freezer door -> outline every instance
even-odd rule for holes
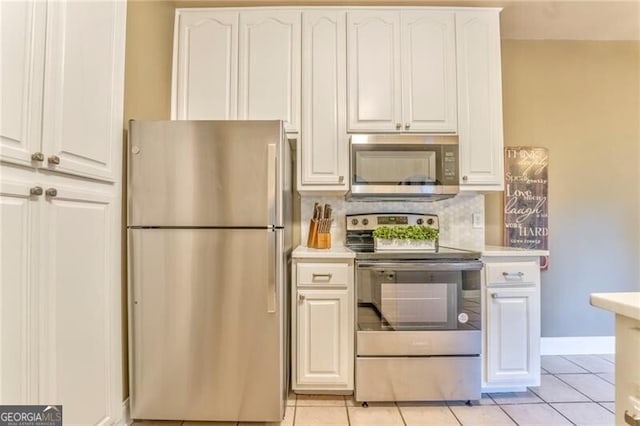
[[[283,419],[286,397],[285,311],[284,278],[280,253],[282,231],[206,229],[198,230],[174,229],[129,229],[130,398],[132,419],[235,421],[279,421]]]
[[[282,192],[284,176],[284,150],[289,147],[284,142],[282,121],[137,121],[130,121],[128,155],[128,226],[218,226],[223,227],[282,226]]]

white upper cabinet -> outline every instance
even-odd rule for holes
[[[271,11],[248,11],[240,14],[240,33],[239,37],[240,49],[238,119],[284,119],[287,132],[299,132],[300,75],[301,27],[301,11],[273,10]]]
[[[40,1],[0,2],[0,47],[3,59],[0,63],[1,71],[0,152],[2,160],[28,166],[32,166],[31,155],[41,150],[42,87],[44,75],[44,62],[46,3]]]
[[[402,120],[400,53],[400,20],[399,13],[394,11],[364,10],[348,12],[347,17],[348,117],[348,131],[399,131]]]
[[[297,149],[298,161],[298,190],[302,192],[307,191],[347,191],[349,166],[348,137],[346,130],[346,42],[346,12],[330,9],[304,11],[302,24],[302,124],[299,144]]]
[[[458,122],[461,190],[502,190],[504,186],[503,181],[503,140],[502,107],[501,64],[499,22],[499,10],[457,11],[456,18],[458,100]]]
[[[348,130],[354,132],[456,132],[455,30],[453,11],[418,10],[395,11],[391,10],[363,10],[348,12],[347,34],[348,58]]]
[[[2,44],[3,56],[10,51],[12,61],[2,61],[2,159],[8,162],[109,181],[118,179],[116,167],[122,136],[121,121],[123,102],[124,59],[120,53],[124,50],[125,6],[117,2],[55,2],[11,2],[2,4]]]
[[[238,12],[197,10],[180,10],[176,16],[176,44],[174,48],[176,57],[174,65],[174,90],[172,108],[172,116],[176,119],[213,119],[224,120],[235,119],[237,115],[237,78],[238,56]]]
[[[403,87],[403,123],[404,131],[434,132],[455,132],[457,120],[456,95],[454,17],[453,12],[417,11],[401,12],[401,23]]]
[[[300,120],[300,92],[301,14],[300,10],[270,9],[177,9],[175,26],[172,119],[209,119],[213,120],[246,119],[264,120],[281,119],[285,121],[286,132],[298,132]]]

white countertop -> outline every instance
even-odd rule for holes
[[[482,256],[501,256],[499,257],[508,256],[549,256],[549,250],[533,249],[529,249],[510,247],[500,246],[486,245],[482,251]]]
[[[592,293],[590,296],[590,305],[600,308],[640,321],[640,292],[614,292],[610,293]]]
[[[355,252],[342,245],[338,245],[334,246],[329,249],[318,249],[310,248],[299,244],[292,253],[292,258],[355,258]],[[499,257],[510,256],[516,257],[521,256],[545,256],[549,255],[549,250],[527,249],[498,246],[486,245],[482,251],[482,256],[486,257],[491,256]]]
[[[315,249],[300,245],[301,246],[296,247],[292,253],[292,258],[344,258],[355,258],[355,252],[346,247],[341,245],[333,246],[328,249]]]

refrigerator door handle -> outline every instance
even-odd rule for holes
[[[267,225],[272,225],[276,224],[276,161],[277,163],[276,154],[276,144],[268,144],[267,147],[267,191],[268,219]]]
[[[268,269],[267,292],[267,313],[276,313],[277,294],[276,283],[276,232],[273,230],[267,230],[270,234],[268,240]]]

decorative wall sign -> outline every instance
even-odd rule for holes
[[[505,180],[504,203],[504,240],[505,246],[534,249],[548,249],[548,149],[539,147],[505,147]],[[548,269],[548,256],[543,256],[540,261],[541,269]]]

